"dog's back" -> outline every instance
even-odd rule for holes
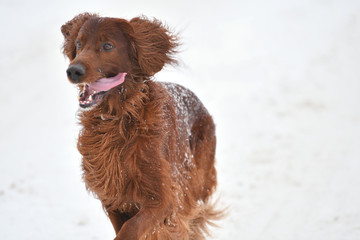
[[[174,108],[175,112],[176,124],[177,125],[172,134],[177,136],[176,152],[180,154],[175,158],[179,161],[178,164],[182,164],[184,169],[189,169],[191,173],[187,178],[191,179],[190,183],[194,196],[199,199],[206,200],[216,186],[216,172],[214,167],[216,142],[215,131],[215,126],[212,118],[202,103],[193,92],[177,84],[171,83],[160,83],[166,90],[168,95],[170,108]],[[188,171],[184,170],[179,172],[183,175]]]

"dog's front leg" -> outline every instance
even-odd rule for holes
[[[161,208],[147,208],[145,207],[139,211],[136,215],[124,223],[122,227],[114,240],[136,240],[140,239],[143,235],[153,229],[160,220],[165,218],[168,209],[160,207]]]
[[[123,225],[129,218],[128,214],[116,212],[110,212],[109,210],[108,215],[110,220],[114,228],[116,234],[118,234]]]

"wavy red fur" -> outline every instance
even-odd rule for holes
[[[103,77],[113,76],[120,72],[127,72],[124,83],[111,89],[104,97],[101,102],[87,111],[80,111],[79,118],[82,128],[78,140],[78,149],[82,156],[83,177],[88,189],[99,198],[113,225],[116,233],[116,239],[204,239],[207,233],[207,225],[222,216],[221,211],[216,211],[213,204],[209,203],[209,199],[216,187],[216,171],[214,166],[216,141],[214,124],[212,118],[200,101],[191,91],[175,84],[155,82],[149,79],[166,65],[176,63],[174,56],[179,40],[158,19],[150,20],[144,17],[128,20],[112,18],[102,18],[94,14],[85,13],[77,16],[62,26],[62,32],[65,38],[63,53],[70,58],[70,66],[79,65],[84,66],[84,74],[80,77],[80,92],[84,84],[90,84]],[[114,44],[114,50],[107,52],[98,49],[103,40]],[[81,42],[81,49],[76,47],[77,42]],[[70,81],[74,80],[69,76]]]

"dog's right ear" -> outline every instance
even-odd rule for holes
[[[166,25],[156,19],[149,19],[144,16],[132,18],[129,22],[133,31],[131,35],[133,40],[130,40],[136,53],[136,61],[139,66],[141,74],[149,77],[160,71],[166,64],[171,64],[176,65],[177,61],[174,56],[178,52],[177,49],[179,45],[177,34],[170,31]]]
[[[65,40],[62,48],[63,50],[63,54],[67,56],[70,60],[73,60],[76,56],[76,48],[75,41],[79,31],[84,22],[90,18],[96,17],[100,17],[96,14],[87,13],[83,13],[76,16],[71,20],[62,25],[61,30]]]

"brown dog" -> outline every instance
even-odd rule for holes
[[[216,171],[214,167],[214,160],[216,140],[213,120],[198,98],[190,91],[178,85],[151,81],[152,76],[163,68],[165,64],[176,63],[173,56],[178,45],[177,39],[159,20],[149,20],[143,17],[130,20],[100,17],[94,14],[85,13],[77,16],[62,26],[61,30],[65,38],[63,52],[71,61],[67,73],[69,80],[78,85],[80,107],[86,110],[79,113],[80,121],[83,127],[79,135],[78,148],[83,158],[84,180],[88,189],[96,194],[109,216],[117,235],[115,239],[127,240],[144,239],[204,239],[208,223],[221,215],[208,201],[216,186]]]

